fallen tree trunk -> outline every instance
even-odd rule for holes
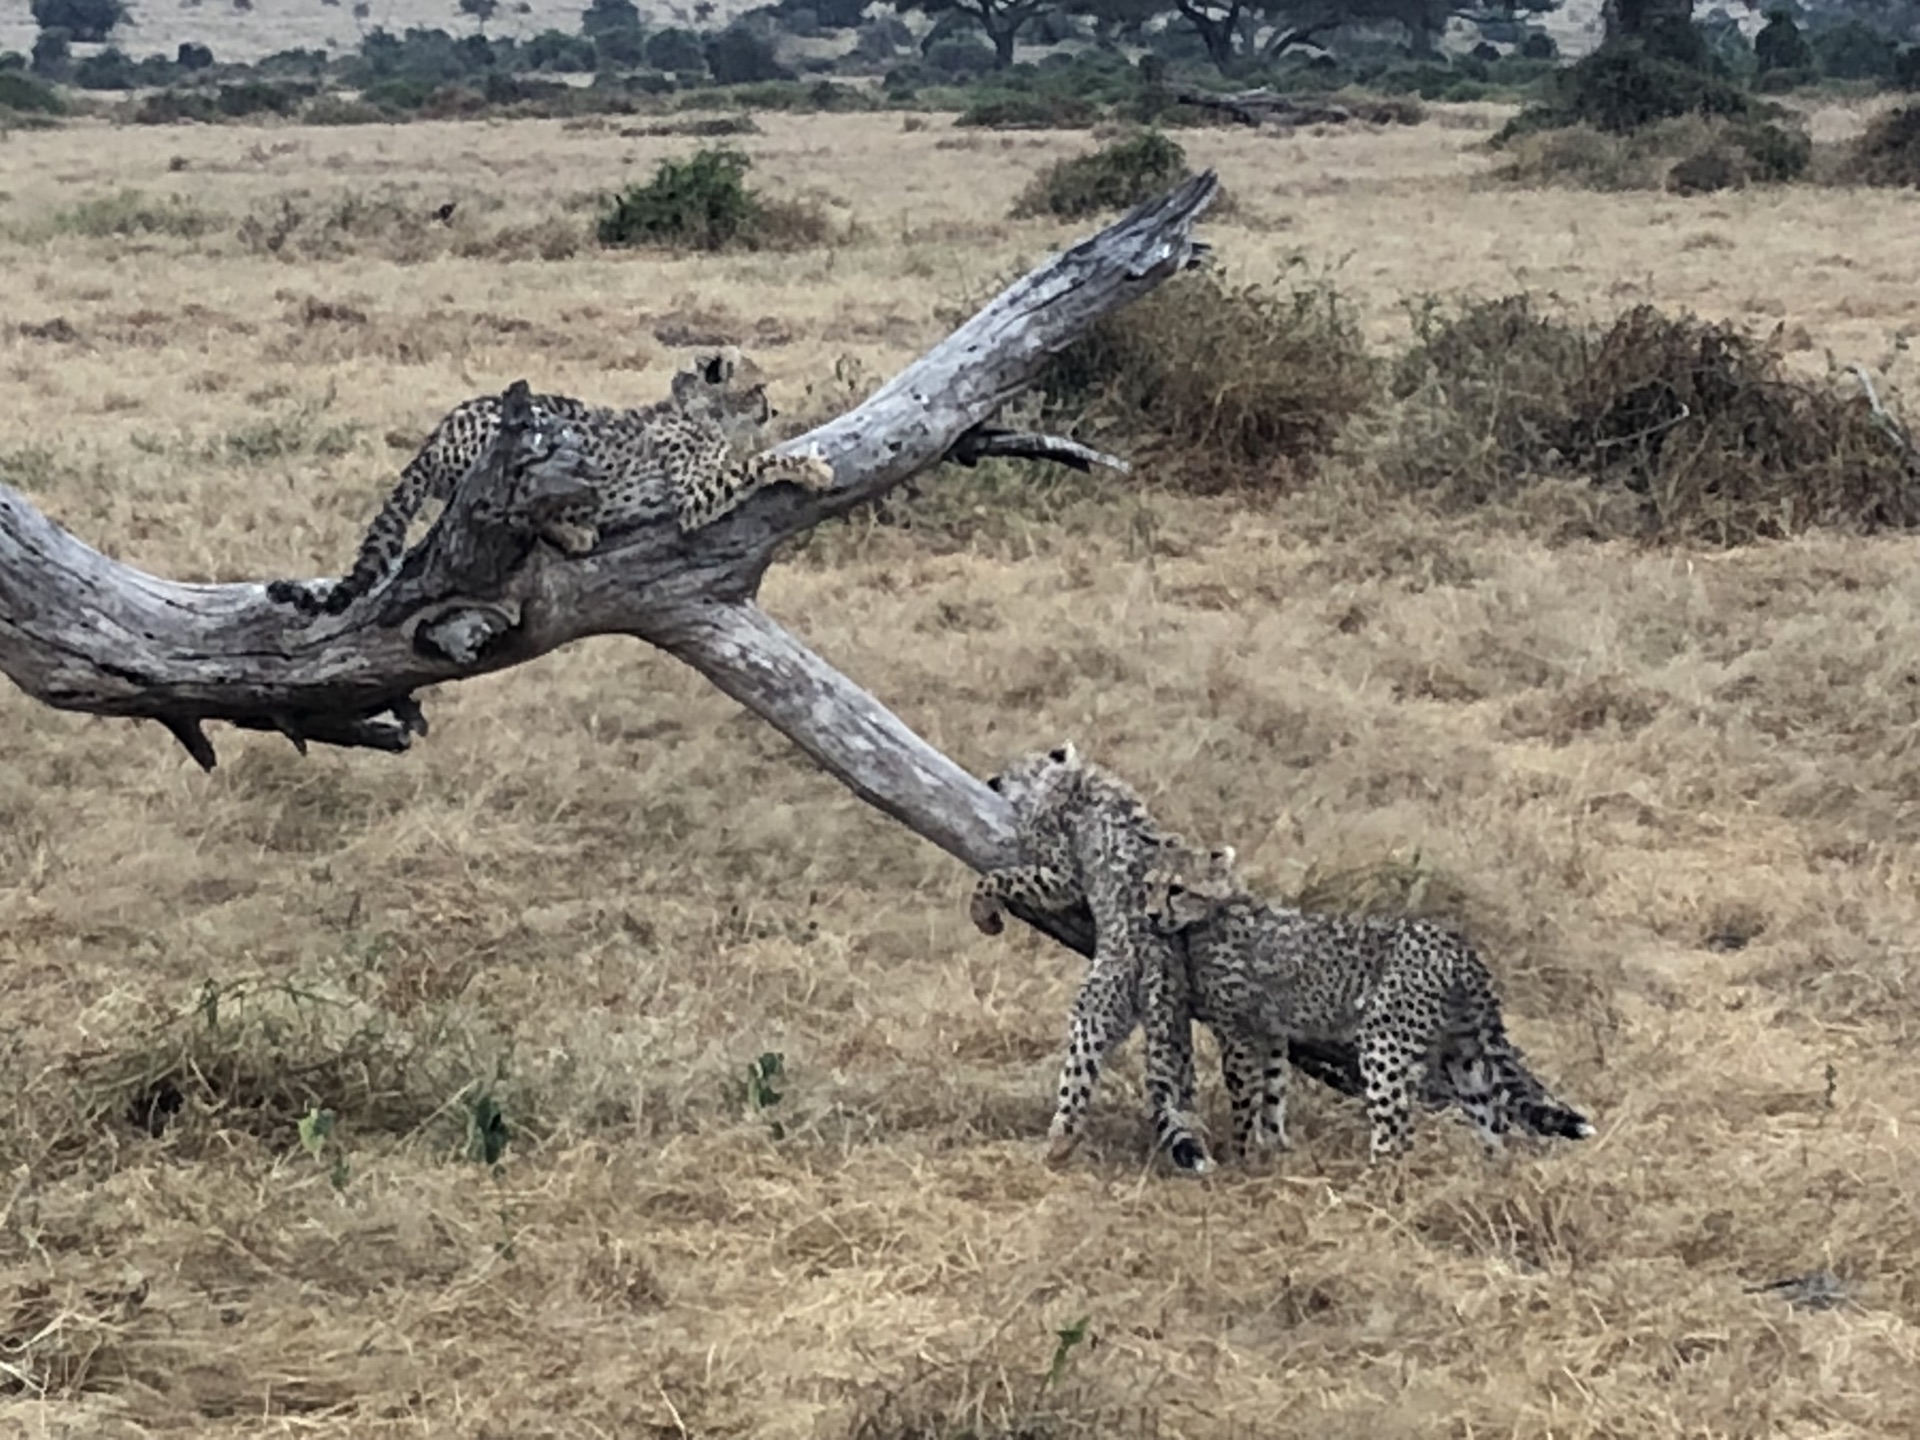
[[[1287,96],[1265,89],[1228,93],[1217,93],[1184,86],[1173,90],[1173,97],[1181,103],[1200,108],[1218,110],[1246,125],[1276,124],[1289,127],[1317,123],[1341,123],[1354,119],[1354,111],[1342,106]]]
[[[161,722],[205,769],[217,763],[205,721],[280,732],[303,749],[311,742],[401,752],[428,729],[417,691],[523,663],[589,635],[631,634],[671,652],[770,723],[857,794],[978,871],[1019,859],[1006,804],[792,636],[753,602],[779,543],[876,497],[941,460],[1028,454],[1079,466],[1115,461],[1067,441],[994,429],[989,420],[1086,327],[1195,263],[1205,251],[1190,230],[1218,190],[1210,171],[1037,267],[856,408],[781,448],[813,447],[833,465],[838,483],[823,494],[776,486],[715,524],[686,535],[670,517],[622,535],[586,557],[568,558],[534,540],[545,517],[580,493],[579,456],[563,426],[535,415],[523,381],[505,393],[501,429],[392,582],[335,616],[310,616],[269,600],[263,584],[181,585],[107,559],[0,485],[0,669],[30,695],[57,708]],[[1301,1049],[1301,1068],[1352,1094],[1359,1090],[1352,1048]],[[1087,955],[1092,923],[1084,910],[1020,917]]]

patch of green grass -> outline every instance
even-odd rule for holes
[[[97,238],[161,235],[179,238],[197,238],[220,226],[222,219],[179,195],[156,200],[138,190],[126,189],[111,195],[88,200],[55,214],[50,225],[55,232]]]

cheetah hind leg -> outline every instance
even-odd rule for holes
[[[1257,1146],[1283,1151],[1291,1149],[1291,1144],[1286,1128],[1287,1089],[1290,1076],[1289,1050],[1285,1042],[1280,1041],[1272,1045],[1267,1054],[1262,1078],[1261,1103],[1255,1122],[1252,1139]]]
[[[1511,1127],[1505,1092],[1484,1048],[1477,1044],[1453,1050],[1442,1058],[1440,1067],[1453,1100],[1473,1126],[1488,1159],[1498,1158],[1504,1149],[1503,1137]]]
[[[1390,1035],[1364,1034],[1360,1037],[1359,1055],[1366,1105],[1372,1129],[1369,1151],[1369,1164],[1404,1153],[1410,1144],[1412,1128],[1412,1100],[1419,1091],[1424,1067],[1419,1049]]]
[[[1221,1041],[1223,1078],[1230,1097],[1234,1149],[1243,1157],[1267,1148],[1289,1149],[1285,1126],[1286,1088],[1289,1068],[1284,1044],[1261,1050],[1238,1040]]]

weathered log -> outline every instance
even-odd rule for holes
[[[1317,102],[1280,94],[1264,88],[1231,93],[1219,93],[1183,86],[1173,89],[1174,98],[1181,103],[1196,107],[1222,111],[1241,123],[1253,126],[1272,124],[1290,127],[1318,123],[1343,123],[1354,118],[1353,110],[1327,102]]]
[[[986,455],[1040,455],[1080,466],[1120,463],[1066,440],[993,429],[990,419],[1086,327],[1195,263],[1205,251],[1190,230],[1218,190],[1209,171],[1034,269],[855,409],[782,447],[814,446],[833,466],[839,483],[823,494],[778,485],[692,535],[669,518],[617,536],[587,557],[567,557],[536,541],[541,521],[590,483],[563,428],[534,416],[523,380],[505,393],[501,429],[392,582],[335,616],[309,616],[269,600],[262,584],[182,585],[105,558],[0,485],[0,669],[30,695],[57,708],[159,721],[205,769],[216,764],[205,721],[281,732],[302,749],[310,742],[402,752],[428,728],[416,692],[522,663],[584,637],[618,632],[645,639],[683,660],[775,727],[855,793],[977,870],[1013,862],[1018,856],[1007,805],[760,610],[753,600],[779,543],[885,492],[946,457],[968,464]],[[1359,1088],[1351,1049],[1301,1050],[1301,1068],[1351,1093]],[[1071,914],[1020,916],[1083,954],[1091,953],[1091,922],[1084,910]]]

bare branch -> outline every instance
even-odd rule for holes
[[[1125,474],[1132,470],[1129,462],[1062,437],[1013,431],[982,425],[964,435],[947,456],[949,460],[970,468],[983,458],[1022,458],[1048,460],[1088,474],[1095,465]]]
[[[1899,448],[1910,457],[1916,457],[1916,448],[1906,431],[1884,406],[1870,375],[1864,366],[1854,362],[1848,367],[1862,385],[1874,419]]]

